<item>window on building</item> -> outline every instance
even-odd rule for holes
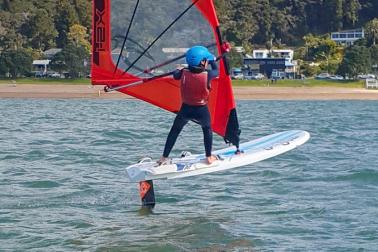
[[[332,38],[337,39],[335,38],[339,38],[339,34],[332,34]]]

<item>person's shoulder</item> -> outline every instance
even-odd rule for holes
[[[176,69],[173,73],[173,77],[175,80],[179,80],[181,77],[184,69]]]

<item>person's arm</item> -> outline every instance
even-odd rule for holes
[[[219,73],[218,68],[216,61],[209,61],[209,63],[211,66],[211,70],[208,70],[208,81],[207,86],[210,91],[211,88],[211,80],[217,77],[218,77]]]

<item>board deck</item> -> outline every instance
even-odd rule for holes
[[[131,182],[138,182],[148,180],[181,178],[226,170],[251,164],[279,155],[295,148],[303,144],[310,139],[310,135],[308,132],[299,130],[291,130],[277,133],[244,143],[240,145],[241,154],[235,154],[235,147],[230,147],[212,152],[219,158],[211,164],[207,164],[206,159],[204,154],[191,155],[172,159],[170,164],[162,165],[158,166],[156,162],[148,158],[143,159],[139,162],[126,168],[127,174]]]

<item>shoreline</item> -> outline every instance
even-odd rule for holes
[[[350,88],[326,87],[236,87],[233,87],[235,100],[378,100],[378,89]],[[78,99],[82,98],[87,99],[136,99],[132,97],[118,92],[105,93],[102,86],[80,85],[52,84],[13,84],[0,84],[0,98],[42,98],[49,99]]]

